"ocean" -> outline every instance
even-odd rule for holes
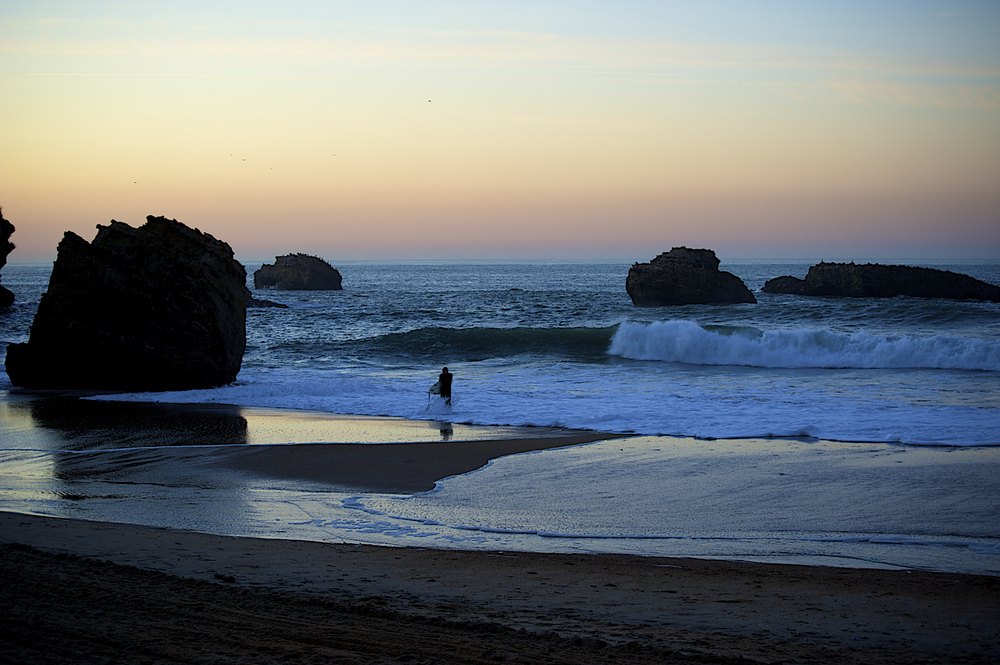
[[[441,480],[433,491],[418,495],[350,495],[303,483],[212,479],[208,474],[158,484],[154,464],[120,482],[111,473],[88,479],[93,484],[69,491],[45,468],[50,451],[27,451],[0,444],[1,509],[170,526],[238,535],[443,547],[686,555],[849,565],[899,566],[1000,575],[1000,304],[908,298],[878,299],[815,298],[760,293],[766,279],[784,275],[803,277],[814,260],[723,262],[754,291],[758,304],[635,308],[624,289],[629,262],[474,261],[333,262],[343,275],[343,292],[258,291],[254,294],[289,306],[248,310],[247,349],[237,382],[218,389],[110,397],[133,402],[220,404],[426,420],[435,437],[460,425],[559,427],[631,434],[628,438],[510,456],[471,473]],[[3,269],[3,282],[19,299],[0,319],[0,344],[25,341],[51,266],[10,264]],[[918,261],[909,264],[950,270],[1000,285],[1000,262]],[[427,394],[443,365],[455,375],[451,407]],[[0,374],[8,421],[22,395]],[[246,263],[249,286],[260,263]]]

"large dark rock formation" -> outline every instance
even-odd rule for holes
[[[629,271],[626,282],[626,290],[636,307],[695,304],[756,303],[756,298],[739,278],[732,274],[717,270],[720,262],[713,250],[676,247],[669,252],[662,253],[649,263],[635,263]]]
[[[239,371],[246,342],[246,273],[227,244],[171,219],[150,216],[140,229],[115,221],[101,227],[91,244],[69,231],[61,240],[47,291],[41,298],[27,343],[8,346],[5,368],[13,384],[27,388],[128,390],[133,391],[172,390],[214,387],[232,382]]]
[[[0,270],[6,265],[8,255],[12,252],[16,246],[9,240],[15,230],[13,224],[4,218],[2,212],[2,208],[0,208]],[[13,293],[4,287],[0,285],[0,307],[9,307],[14,303],[15,297]]]
[[[985,300],[1000,302],[1000,287],[986,283],[966,275],[935,269],[894,265],[867,264],[863,265],[822,262],[811,267],[805,280],[789,276],[778,277],[767,281],[762,290],[768,293],[822,296],[863,297],[883,297],[908,296],[926,298],[941,298],[963,300]]]
[[[300,253],[276,257],[275,265],[266,264],[253,273],[255,289],[270,288],[281,290],[342,290],[341,283],[342,279],[339,271],[320,258]]]

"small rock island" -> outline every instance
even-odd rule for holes
[[[635,306],[650,307],[669,305],[706,304],[757,303],[755,296],[737,276],[718,269],[720,261],[712,250],[675,247],[668,252],[662,253],[648,263],[635,263],[629,271],[626,282],[626,290]]]
[[[254,272],[254,289],[271,288],[278,290],[342,290],[342,280],[340,272],[321,258],[300,253],[276,256],[275,264],[266,264]]]
[[[41,297],[27,343],[8,345],[5,365],[13,385],[35,389],[68,389],[142,391],[182,390],[214,387],[231,383],[239,372],[246,343],[246,272],[228,244],[170,218],[149,216],[139,229],[113,219],[108,226],[97,225],[98,232],[92,243],[69,231],[60,241],[47,292]]]
[[[839,263],[822,262],[811,267],[804,280],[789,276],[778,277],[767,281],[761,290],[766,293],[814,296],[867,297],[885,298],[900,296],[962,300],[980,300],[1000,302],[1000,286],[989,284],[967,275],[936,269],[898,265]]]

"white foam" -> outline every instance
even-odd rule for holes
[[[995,377],[990,373],[963,378],[952,387],[942,370],[912,371],[903,379],[879,380],[878,370],[767,370],[712,368],[692,372],[656,362],[657,367],[558,363],[509,367],[500,372],[471,363],[458,367],[453,407],[434,403],[428,411],[426,372],[365,370],[364,379],[350,370],[244,370],[235,384],[211,390],[124,394],[101,399],[190,403],[214,402],[250,406],[314,410],[338,413],[439,420],[445,415],[451,422],[482,425],[547,426],[645,434],[724,438],[809,436],[841,441],[896,442],[917,445],[1000,446],[1000,417],[996,408],[982,402],[995,399]],[[983,384],[971,398],[970,380]]]
[[[671,320],[647,324],[623,322],[613,337],[609,353],[626,358],[686,363],[702,365],[733,365],[781,368],[934,368],[1000,371],[1000,340],[992,340],[939,335],[927,337],[908,335],[872,335],[862,331],[849,335],[823,330],[774,330],[751,336],[744,331],[728,335],[706,330],[691,320]]]

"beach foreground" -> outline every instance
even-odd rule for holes
[[[1000,661],[1000,578],[898,569],[857,569],[608,554],[545,554],[516,551],[443,550],[281,539],[285,522],[273,524],[267,538],[224,536],[183,529],[32,515],[0,511],[0,661],[22,663],[468,663],[508,661],[531,663],[761,662],[842,663],[984,663]],[[182,510],[197,516],[197,491],[232,484],[237,494],[259,482],[316,483],[327,491],[421,492],[448,475],[467,473],[503,456],[608,439],[615,435],[548,428],[497,428],[214,406],[186,407],[37,400],[15,396],[0,422],[11,446],[8,481],[20,479],[42,499],[24,504],[82,511],[103,499],[82,493],[130,492],[107,505],[144,506],[155,511]],[[19,458],[57,460],[43,475]],[[236,501],[231,507],[241,516],[248,507]]]
[[[177,662],[466,663],[505,661],[548,663],[741,662],[855,663],[996,662],[1000,657],[1000,580],[992,577],[895,570],[851,569],[615,555],[579,555],[450,551],[228,537],[158,528],[0,513],[2,630],[0,659],[17,663]]]

